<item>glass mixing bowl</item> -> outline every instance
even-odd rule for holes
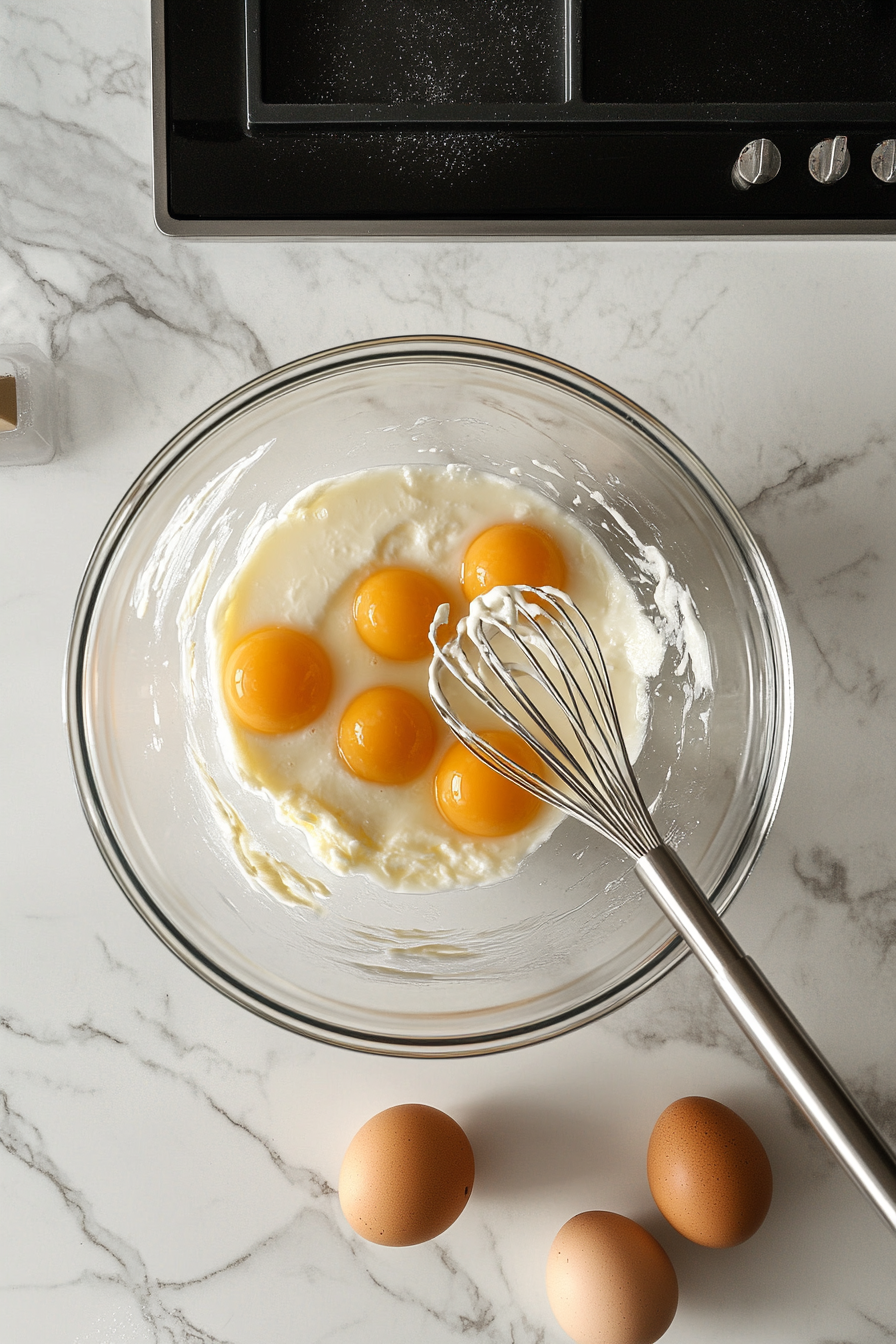
[[[182,430],[147,467],[111,518],[88,567],[76,606],[67,667],[67,714],[75,774],[86,815],[108,866],[142,917],[180,958],[224,994],[270,1020],[320,1040],[375,1052],[422,1056],[461,1055],[506,1049],[558,1034],[603,1014],[651,985],[687,951],[634,877],[631,861],[581,824],[567,819],[511,879],[487,887],[425,895],[390,894],[362,877],[337,877],[312,862],[300,838],[278,823],[263,798],[246,797],[221,756],[209,694],[205,616],[220,586],[261,526],[301,489],[319,479],[383,465],[460,463],[515,480],[565,508],[599,537],[659,624],[671,593],[692,605],[705,634],[714,689],[699,695],[679,623],[651,692],[651,720],[636,771],[659,825],[719,911],[732,900],[756,859],[780,799],[790,744],[793,692],[788,640],[779,601],[762,554],[731,502],[698,459],[652,416],[584,373],[525,351],[474,340],[422,337],[376,341],[329,351],[275,370],[235,391]],[[278,872],[309,876],[310,895],[278,888]],[[251,823],[253,840],[234,845],[234,810]],[[659,583],[664,561],[678,587]]]

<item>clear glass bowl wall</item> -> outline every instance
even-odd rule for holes
[[[480,342],[418,338],[347,347],[278,370],[235,392],[189,426],[152,462],[113,517],[88,568],[75,616],[68,672],[68,708],[75,771],[87,815],[105,858],[132,903],[174,952],[219,989],[267,1018],[322,1040],[387,1053],[437,1055],[496,1050],[541,1039],[596,1017],[648,986],[684,953],[633,874],[631,861],[578,823],[567,819],[513,879],[489,887],[422,896],[389,894],[363,878],[337,877],[312,863],[299,836],[286,833],[262,799],[247,796],[223,762],[210,705],[204,617],[249,530],[315,480],[382,465],[461,463],[517,481],[556,502],[597,534],[651,611],[654,589],[629,531],[659,550],[693,598],[710,645],[713,696],[688,707],[689,683],[672,646],[652,692],[651,723],[637,773],[659,824],[718,908],[724,908],[747,876],[774,815],[786,770],[793,703],[789,651],[779,603],[759,550],[729,500],[695,457],[651,417],[593,379],[533,355]],[[250,819],[261,844],[327,886],[319,911],[283,902],[246,879],[196,772],[197,749],[224,794]],[[184,695],[186,624],[195,642],[196,697]]]

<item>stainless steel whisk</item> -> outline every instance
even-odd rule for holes
[[[434,631],[448,620],[447,605],[438,612],[431,636],[434,652],[428,683],[433,704],[457,737],[475,754],[507,778],[593,828],[632,857],[639,880],[710,975],[718,993],[764,1061],[892,1230],[896,1231],[896,1159],[871,1122],[761,972],[745,954],[676,855],[662,840],[645,804],[626,749],[603,655],[589,622],[567,595],[551,588],[497,588],[475,602],[453,638],[439,648]],[[447,673],[454,691],[459,685],[529,745],[551,773],[544,778],[506,754],[474,728],[452,704],[442,684]]]

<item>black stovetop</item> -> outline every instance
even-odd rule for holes
[[[180,235],[273,233],[502,234],[896,232],[896,182],[885,181],[896,134],[896,0],[676,0],[398,0],[153,0],[156,211],[160,228]],[[771,180],[738,190],[731,172],[746,144],[771,140],[781,164]],[[817,181],[818,165],[837,160],[837,180]],[[813,147],[833,141],[839,152],[812,160]]]

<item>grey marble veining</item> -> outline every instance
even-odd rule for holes
[[[585,1030],[527,1051],[466,1061],[393,1061],[328,1049],[269,1027],[218,996],[166,953],[130,909],[96,854],[71,784],[59,704],[62,661],[79,576],[108,514],[143,465],[188,419],[234,386],[277,364],[344,341],[409,332],[458,332],[525,345],[589,370],[663,418],[713,469],[762,543],[782,594],[794,651],[798,711],[791,768],[780,814],[753,874],[729,921],[887,1133],[896,1141],[896,695],[896,528],[896,245],[892,242],[173,242],[154,231],[151,208],[148,7],[16,0],[0,24],[0,342],[33,341],[55,359],[62,384],[62,442],[54,464],[0,473],[2,880],[0,923],[0,1344],[438,1344],[462,1337],[504,1344],[562,1344],[542,1287],[546,1250],[564,1219],[587,1207],[610,1207],[643,1221],[668,1248],[683,1290],[669,1344],[881,1344],[896,1337],[893,1242],[754,1059],[693,963],[685,963],[643,997]],[[477,1155],[477,1188],[462,1219],[434,1244],[395,1252],[362,1243],[342,1220],[335,1191],[342,1153],[356,1128],[379,1109],[409,1099],[443,1107],[466,1127]],[[653,1120],[671,1099],[697,1091],[727,1101],[757,1128],[772,1158],[777,1194],[765,1228],[742,1248],[709,1253],[664,1226],[645,1186],[644,1155]]]

